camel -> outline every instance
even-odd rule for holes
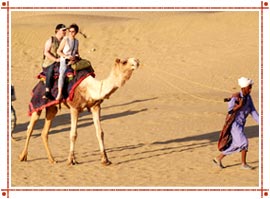
[[[70,141],[70,149],[67,161],[68,165],[73,165],[78,163],[76,160],[74,152],[76,137],[77,139],[77,124],[79,113],[86,109],[91,110],[94,124],[101,154],[101,163],[104,165],[110,165],[111,163],[108,158],[105,148],[104,143],[104,133],[101,126],[100,117],[101,109],[101,105],[104,100],[109,98],[118,88],[122,87],[131,76],[134,70],[138,68],[140,63],[138,59],[132,58],[125,59],[121,60],[117,58],[113,67],[109,75],[106,79],[100,81],[96,79],[91,76],[89,76],[82,81],[75,90],[73,100],[71,101],[67,100],[67,104],[70,109],[71,118]],[[41,136],[45,147],[49,162],[52,164],[56,163],[48,144],[48,135],[51,125],[53,119],[57,113],[57,105],[53,105],[46,108],[45,121]],[[23,150],[19,157],[20,161],[27,161],[28,149],[30,138],[33,131],[35,125],[41,114],[41,111],[37,111],[32,114],[27,130],[26,134],[27,134],[25,145]]]

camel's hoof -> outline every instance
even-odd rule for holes
[[[68,166],[73,165],[79,164],[79,162],[78,162],[74,159],[70,160],[68,160],[67,164]]]
[[[19,158],[20,161],[27,161],[27,155],[20,155]]]
[[[49,160],[49,163],[52,165],[57,164],[57,161],[55,160]]]
[[[103,164],[101,165],[108,166],[112,164],[112,162],[108,160],[107,160],[108,161],[104,161],[100,162]]]
[[[23,161],[27,161],[27,153],[23,153],[19,156],[19,160],[22,162]]]

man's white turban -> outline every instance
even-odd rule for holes
[[[254,83],[253,80],[250,79],[245,77],[240,77],[242,78],[238,79],[238,83],[241,88],[244,88],[248,86],[253,84]]]

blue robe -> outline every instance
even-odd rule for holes
[[[224,155],[228,155],[234,152],[239,152],[243,150],[248,150],[248,140],[246,136],[244,131],[244,127],[246,122],[246,118],[248,117],[249,113],[258,124],[259,122],[259,117],[258,113],[255,108],[251,97],[252,96],[249,95],[245,96],[246,100],[245,104],[237,111],[234,122],[233,122],[231,130],[232,137],[232,141],[231,145],[227,149],[222,152]],[[235,105],[235,101],[238,99],[234,97],[229,101],[228,106],[228,111],[231,111]],[[243,97],[243,95],[241,91],[239,96]]]

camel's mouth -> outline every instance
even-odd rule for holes
[[[135,70],[139,68],[140,63],[139,59],[132,58],[132,62],[134,62],[130,65],[132,65],[132,69]]]

